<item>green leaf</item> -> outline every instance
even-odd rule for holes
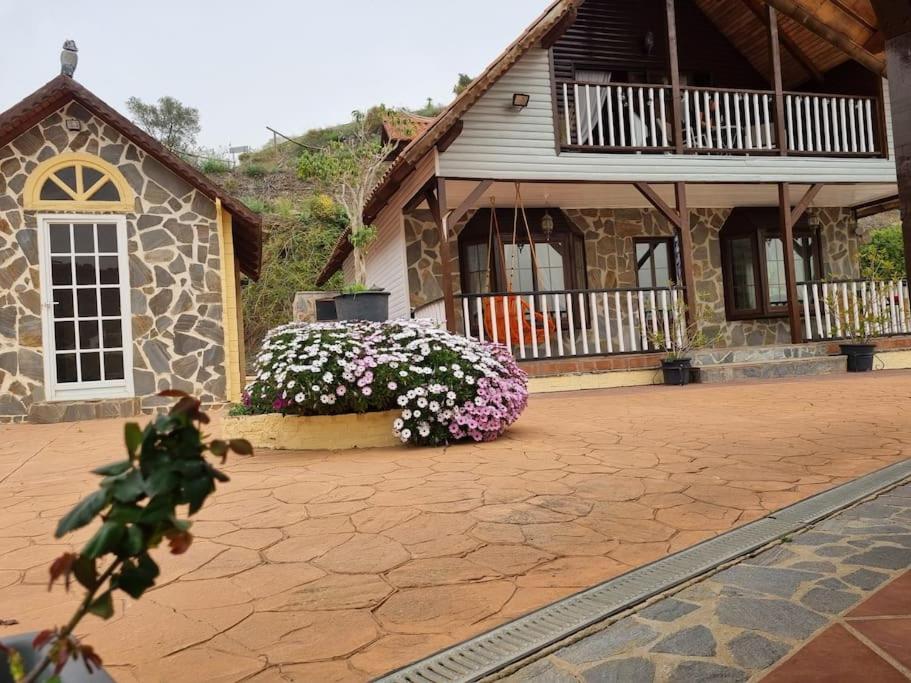
[[[131,458],[135,457],[137,450],[141,444],[143,439],[143,433],[137,423],[126,423],[124,430],[124,438],[127,450]]]
[[[128,503],[129,504],[114,503],[105,520],[118,522],[124,524],[135,523],[140,521],[144,512],[144,508]]]
[[[113,585],[126,593],[135,599],[140,598],[147,590],[153,586],[159,573],[158,567],[145,552],[139,559],[138,563],[129,562],[125,563],[119,574],[114,578]]]
[[[96,615],[105,620],[106,620],[112,617],[114,613],[113,603],[111,591],[106,591],[89,605],[88,612]]]
[[[55,532],[55,537],[60,538],[70,532],[83,527],[90,523],[108,504],[108,491],[99,490],[84,499],[61,519]]]
[[[91,558],[97,558],[112,550],[119,544],[126,532],[125,528],[122,524],[110,521],[106,521],[98,531],[88,542],[83,550],[83,554]]]
[[[127,528],[125,537],[121,544],[121,548],[123,555],[130,556],[135,556],[142,552],[144,548],[144,539],[142,530],[138,526],[132,525]]]
[[[61,680],[60,676],[58,674],[54,674],[49,678],[47,679],[46,683],[62,683]]]
[[[144,481],[140,471],[134,469],[120,478],[112,484],[111,489],[112,494],[115,500],[124,503],[134,502],[139,499],[144,495]]]
[[[249,441],[242,439],[232,439],[229,443],[230,449],[240,455],[253,455],[253,448]]]
[[[96,564],[95,560],[84,555],[80,555],[73,566],[73,574],[80,585],[89,590],[94,588],[98,578]]]
[[[143,510],[140,516],[139,522],[148,525],[155,525],[167,520],[173,516],[175,504],[171,495],[162,495],[154,498],[149,502]]]
[[[100,467],[92,471],[93,474],[104,476],[115,476],[123,474],[132,467],[132,460],[125,460]]]
[[[145,481],[145,491],[151,498],[174,490],[178,483],[178,477],[171,469],[156,469]]]
[[[214,491],[214,486],[212,480],[208,477],[197,477],[186,482],[183,487],[183,492],[185,499],[189,505],[189,514],[192,515],[199,511],[210,493]]]
[[[21,653],[15,649],[11,648],[5,653],[8,663],[9,671],[14,681],[21,681],[26,675],[24,660]]]
[[[209,449],[213,455],[218,457],[222,457],[226,456],[228,452],[229,446],[225,441],[219,440],[214,440],[209,444]]]

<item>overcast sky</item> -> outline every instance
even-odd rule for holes
[[[200,144],[218,149],[229,144],[259,146],[270,138],[266,125],[291,134],[346,120],[351,111],[381,102],[391,106],[420,106],[428,96],[447,103],[459,71],[475,76],[549,4],[551,0],[218,0],[158,0],[140,3],[129,0],[97,0],[88,4],[58,0],[0,1],[0,26],[4,27],[0,74],[0,112],[59,74],[59,53],[64,39],[76,40],[80,53],[76,79],[122,113],[130,95],[151,101],[168,94],[200,110],[202,129]]]

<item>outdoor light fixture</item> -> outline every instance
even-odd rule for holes
[[[523,109],[527,107],[530,101],[530,95],[521,93],[514,93],[512,99],[512,105],[514,108]]]
[[[808,223],[811,228],[818,228],[821,224],[820,217],[812,210],[808,212]]]
[[[545,237],[549,242],[554,230],[554,220],[549,211],[549,209],[546,209],[541,221],[541,228]]]
[[[70,131],[77,132],[81,130],[81,123],[78,119],[74,118],[68,118],[65,122],[66,129]]]

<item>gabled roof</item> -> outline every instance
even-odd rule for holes
[[[214,201],[218,199],[233,218],[235,249],[242,272],[253,279],[257,279],[261,269],[262,239],[261,217],[229,194],[205,175],[182,159],[70,77],[60,75],[0,115],[0,146],[5,145],[70,102],[75,101],[97,117],[118,131],[171,171]]]
[[[387,116],[382,122],[382,141],[384,145],[392,142],[409,143],[424,132],[433,122],[436,117],[429,117],[408,113],[398,113],[393,117]]]

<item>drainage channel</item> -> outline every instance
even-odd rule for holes
[[[797,531],[911,477],[911,459],[892,465],[797,503],[768,516],[614,578],[594,587],[559,601],[469,640],[376,679],[376,683],[466,683],[478,681],[606,619]]]

